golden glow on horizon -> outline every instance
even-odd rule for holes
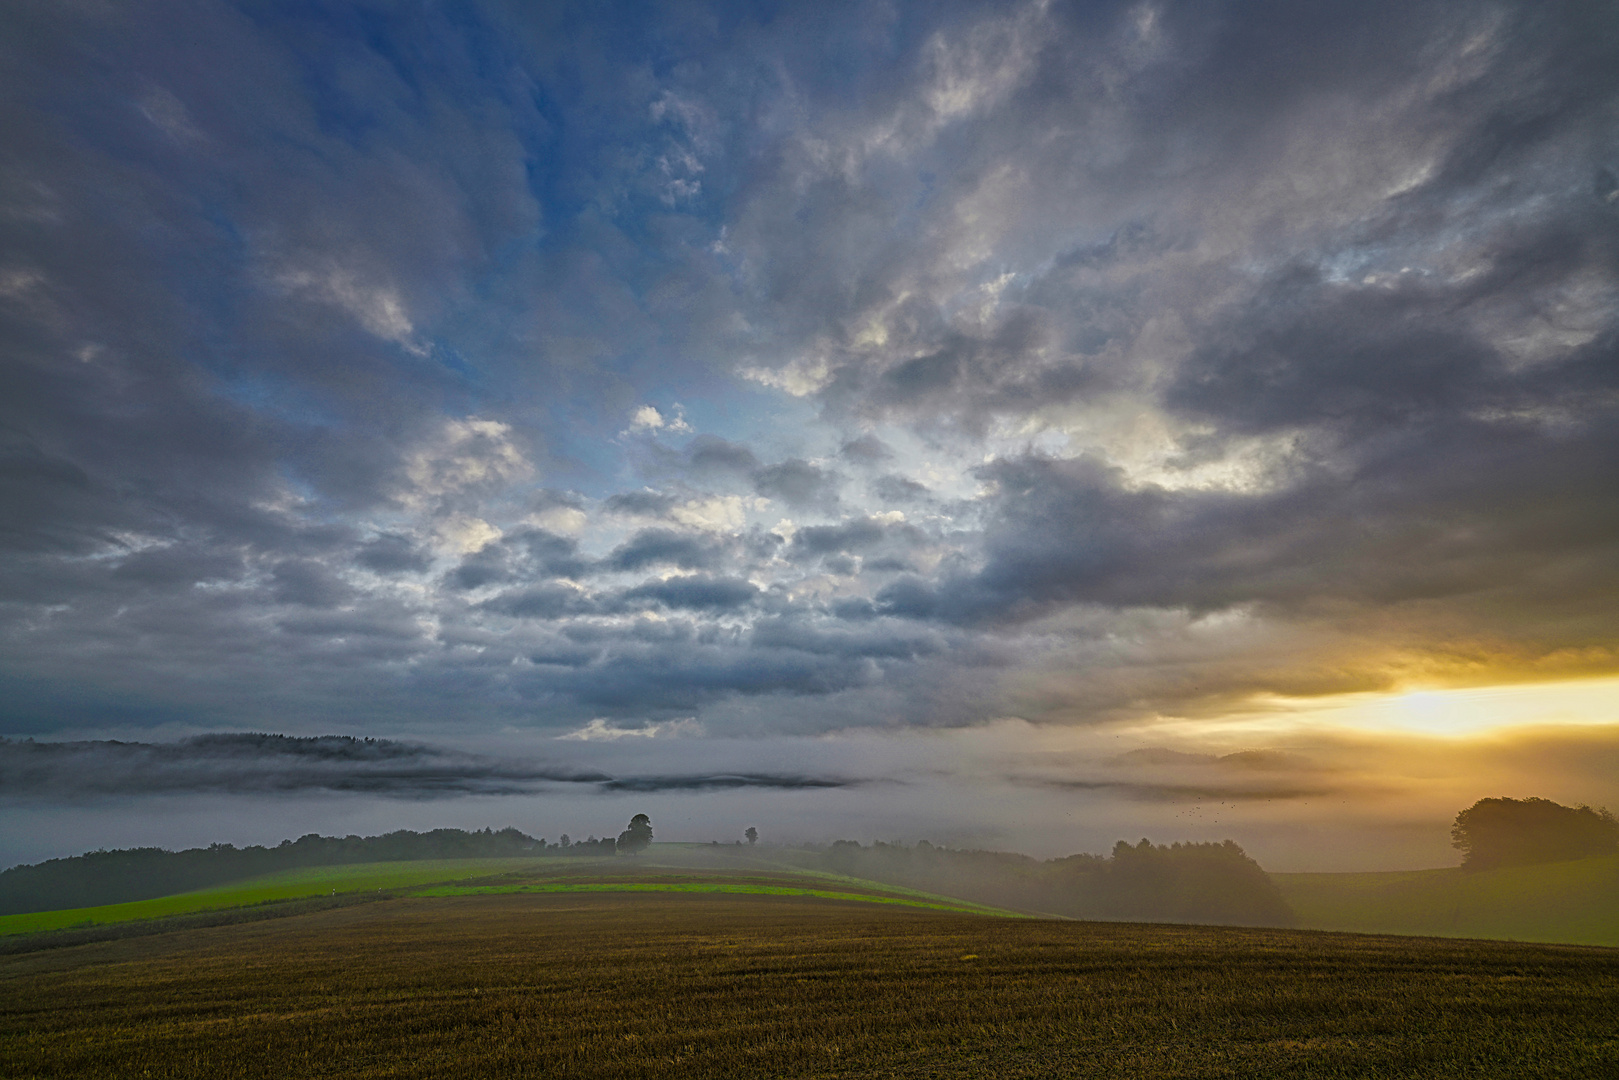
[[[1300,730],[1342,729],[1457,737],[1475,736],[1507,729],[1546,726],[1619,725],[1619,676],[1555,682],[1464,688],[1413,688],[1397,692],[1352,694],[1321,698],[1266,698],[1258,708],[1211,721],[1170,720],[1166,726],[1206,735],[1218,732],[1245,733],[1281,733]]]

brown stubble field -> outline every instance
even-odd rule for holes
[[[1300,932],[996,919],[793,898],[597,894],[402,899],[259,922],[0,957],[0,1074],[9,1077],[858,1077],[1619,1077],[1619,950]]]

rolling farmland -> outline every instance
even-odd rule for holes
[[[0,1073],[14,1077],[363,1077],[990,1076],[1352,1076],[1453,1077],[1609,1076],[1619,1069],[1619,953],[1601,949],[1238,929],[1006,919],[795,896],[559,892],[404,898],[290,918],[0,957]]]
[[[1349,931],[1619,946],[1619,855],[1567,862],[1495,869],[1470,873],[1455,869],[1353,874],[1272,874],[1303,927]]]

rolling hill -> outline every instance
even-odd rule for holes
[[[393,895],[434,896],[529,893],[652,892],[792,896],[896,905],[973,914],[1012,915],[1017,913],[965,900],[839,874],[784,865],[750,853],[712,852],[704,845],[662,844],[648,857],[532,857],[501,859],[414,860],[290,869],[167,896],[117,904],[0,915],[0,936],[89,927],[288,902],[305,898],[383,892]]]
[[[1454,868],[1399,872],[1365,873],[1271,874],[1296,916],[1300,928],[1396,934],[1619,946],[1619,855],[1575,861],[1469,872]]]

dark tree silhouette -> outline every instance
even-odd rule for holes
[[[1463,852],[1463,869],[1471,870],[1572,860],[1615,853],[1619,848],[1619,823],[1609,811],[1586,806],[1568,807],[1543,798],[1485,798],[1458,814],[1452,829],[1453,847]]]
[[[758,838],[758,832],[756,828],[752,827],[748,827],[745,831],[744,835],[750,845],[755,844]]]
[[[654,838],[649,815],[637,814],[630,821],[628,827],[618,838],[617,847],[618,852],[624,854],[636,854],[648,847]]]

